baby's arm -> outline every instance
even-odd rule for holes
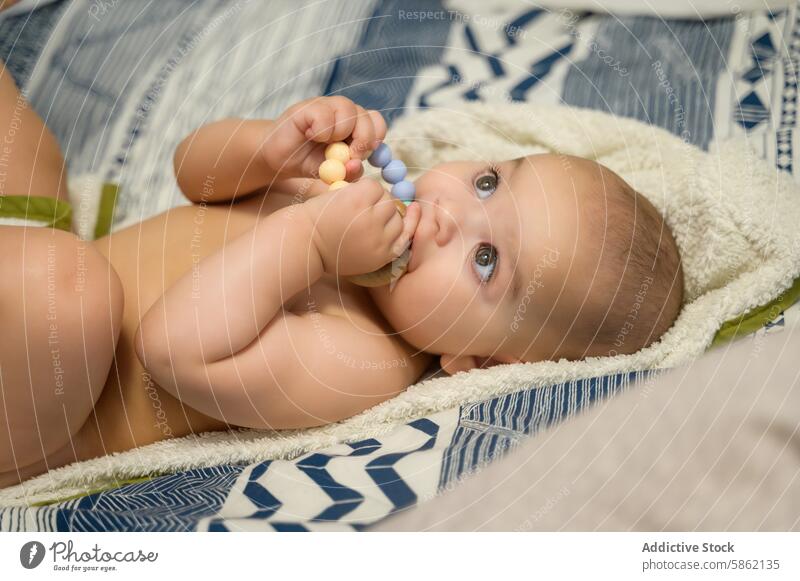
[[[271,120],[248,120],[231,118],[211,123],[198,129],[186,137],[176,149],[173,159],[175,173],[180,189],[190,201],[210,203],[232,199],[237,196],[253,192],[276,180],[276,172],[270,168],[260,153],[263,142],[275,123]]]
[[[276,120],[225,119],[203,126],[186,137],[177,148],[173,160],[177,181],[183,193],[192,201],[210,203],[231,200],[237,197],[277,187],[286,191],[287,186],[300,190],[305,198],[324,192],[327,188],[313,179],[320,164],[324,159],[324,147],[331,142],[349,139],[353,159],[348,166],[347,181],[353,181],[361,175],[361,165],[357,160],[365,158],[385,136],[386,124],[378,111],[366,111],[345,97],[324,97],[300,102],[288,109]]]
[[[395,368],[379,377],[349,365],[338,353],[356,354],[366,361],[395,360],[402,355],[389,337],[363,331],[345,319],[318,313],[301,317],[282,309],[284,302],[313,285],[326,272],[345,275],[371,271],[398,255],[409,241],[420,212],[410,206],[404,224],[386,191],[374,180],[362,180],[343,189],[277,211],[259,220],[255,227],[199,263],[198,268],[181,277],[143,317],[135,341],[138,356],[159,385],[196,410],[234,425],[259,428],[298,428],[335,421],[354,414],[396,394],[414,380],[407,377],[410,365]],[[337,344],[339,351],[328,348]]]

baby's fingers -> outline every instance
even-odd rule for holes
[[[362,159],[366,158],[371,150],[374,149],[374,143],[376,139],[376,135],[372,116],[362,107],[356,105],[357,113],[356,122],[352,132],[352,139],[350,145],[353,158]]]
[[[363,174],[363,165],[361,161],[357,159],[350,159],[345,165],[346,171],[346,175],[345,180],[349,182],[354,182],[361,178]]]
[[[328,98],[319,98],[303,104],[299,111],[299,122],[298,127],[303,133],[306,139],[322,143],[328,143],[334,141],[342,141],[351,134],[355,126],[358,112],[353,102],[343,97],[330,97]]]
[[[309,105],[302,113],[302,127],[305,127],[304,134],[305,138],[311,140],[319,142],[326,142],[330,141],[335,125],[335,117],[332,109],[323,105]]]
[[[408,246],[418,226],[421,214],[419,203],[413,202],[407,207],[405,216],[403,219],[403,227],[401,232],[393,246],[393,252],[399,256]]]
[[[330,102],[334,110],[335,126],[330,139],[332,141],[342,141],[351,135],[357,126],[358,116],[358,107],[350,100],[344,97],[331,97]]]
[[[371,149],[376,149],[376,143],[384,141],[387,131],[387,125],[385,119],[379,111],[375,110],[369,110],[367,111],[372,121],[375,134],[375,142],[372,144]]]

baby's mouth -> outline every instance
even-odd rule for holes
[[[414,233],[411,237],[409,243],[408,249],[410,254],[408,265],[406,272],[408,273],[416,269],[418,263],[421,257],[415,255],[419,252],[415,252],[414,243],[415,238],[419,229],[417,228]]]

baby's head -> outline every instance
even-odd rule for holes
[[[681,262],[674,238],[657,210],[615,173],[595,161],[565,155],[541,154],[493,164],[466,161],[441,164],[428,171],[415,182],[422,215],[412,243],[412,256],[407,272],[393,285],[369,290],[388,322],[415,348],[441,356],[442,367],[450,373],[493,364],[631,353],[657,340],[672,325],[681,307],[683,283]]]

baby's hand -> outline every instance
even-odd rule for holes
[[[316,98],[302,101],[290,107],[277,119],[262,147],[261,153],[276,175],[282,177],[317,177],[318,168],[325,159],[324,150],[327,144],[339,141],[350,143],[351,160],[347,165],[346,181],[354,181],[361,176],[362,170],[359,161],[365,159],[380,143],[386,135],[386,124],[381,114],[374,110],[366,110],[344,96]]]
[[[419,221],[420,216],[419,205],[415,202],[408,206],[405,218],[401,217],[394,200],[378,182],[370,179],[364,179],[341,189],[328,192],[303,203],[301,207],[313,228],[314,243],[319,253],[325,272],[339,276],[345,276],[368,273],[380,268],[401,254],[406,249]]]

